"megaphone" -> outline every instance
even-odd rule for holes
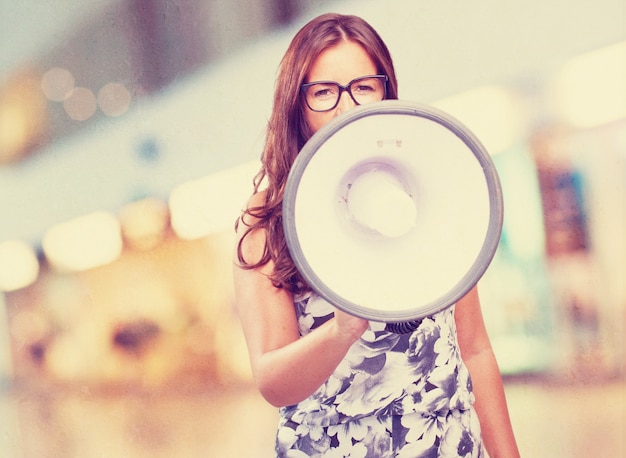
[[[385,322],[389,331],[408,332],[416,327],[423,318],[454,304],[468,292],[484,274],[496,251],[502,230],[503,206],[501,186],[494,164],[483,146],[470,130],[449,114],[429,106],[397,100],[387,100],[361,106],[335,118],[312,136],[299,153],[288,176],[283,202],[283,224],[287,245],[294,263],[311,288],[336,307],[350,314],[374,321]]]

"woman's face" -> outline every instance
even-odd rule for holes
[[[308,74],[305,83],[310,83],[320,81],[331,81],[346,85],[353,80],[362,76],[377,75],[377,68],[370,56],[359,44],[347,40],[337,45],[329,48],[320,53],[314,61]],[[314,112],[305,105],[305,119],[313,134],[333,118],[355,107],[355,103],[348,93],[344,90],[336,107],[328,111],[322,112]]]

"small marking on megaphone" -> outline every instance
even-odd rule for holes
[[[402,140],[398,139],[390,139],[384,140],[386,139],[382,139],[377,141],[377,145],[380,149],[381,147],[390,145],[395,146],[399,148],[402,147]]]

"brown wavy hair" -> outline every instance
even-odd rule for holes
[[[305,120],[305,105],[300,90],[315,59],[323,51],[344,41],[354,42],[362,46],[370,56],[377,68],[377,72],[388,76],[386,99],[397,99],[397,81],[391,56],[387,47],[377,32],[364,20],[356,16],[328,13],[315,18],[300,29],[291,42],[280,64],[276,81],[272,113],[269,119],[260,170],[253,180],[255,194],[259,192],[262,182],[267,184],[265,199],[262,205],[247,208],[236,222],[236,229],[242,223],[246,228],[237,246],[237,258],[240,266],[247,269],[256,269],[273,260],[274,270],[270,278],[275,287],[284,288],[293,293],[298,293],[310,289],[297,269],[291,257],[284,237],[282,219],[282,205],[284,190],[290,169],[298,153],[313,134]],[[256,229],[263,229],[267,235],[265,248],[261,259],[253,263],[247,262],[243,254],[242,245],[245,238]],[[242,218],[247,214],[252,217],[253,223],[249,225]]]

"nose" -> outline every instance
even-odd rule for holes
[[[344,113],[356,106],[356,104],[348,92],[349,91],[343,91],[340,97],[336,110],[337,115]]]

